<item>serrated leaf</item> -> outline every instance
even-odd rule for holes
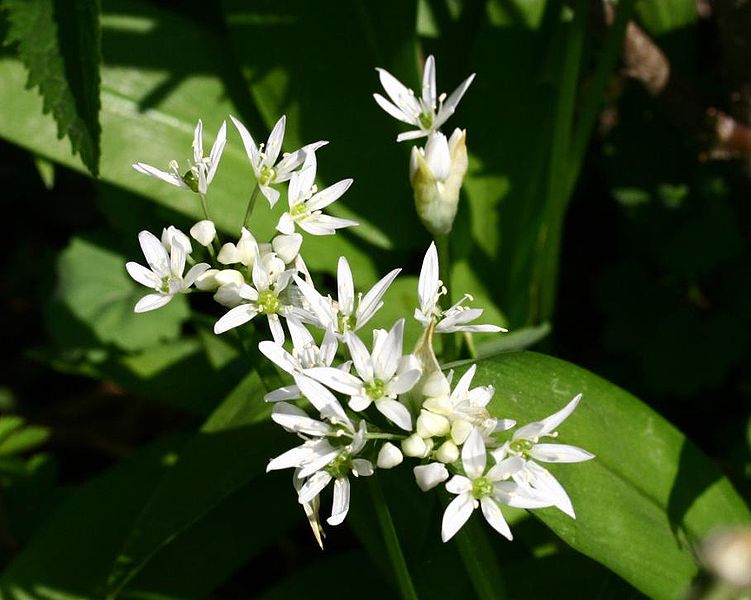
[[[58,138],[68,135],[73,153],[78,153],[92,175],[98,176],[100,154],[99,93],[100,78],[99,69],[101,61],[98,0],[3,0],[1,7],[7,11],[9,24],[8,41],[17,43],[18,54],[28,70],[27,88],[38,87],[44,101],[44,113],[51,112],[57,122]]]
[[[583,400],[574,413],[558,428],[561,441],[585,448],[597,456],[587,463],[568,465],[546,465],[568,490],[577,514],[575,521],[556,509],[537,510],[532,512],[571,546],[606,566],[651,598],[675,598],[684,593],[698,570],[690,546],[718,527],[747,522],[751,519],[748,508],[729,482],[711,461],[676,429],[647,406],[626,392],[585,370],[560,360],[534,353],[515,353],[479,362],[475,381],[495,385],[496,394],[488,409],[496,416],[514,418],[521,424],[544,418],[559,409],[578,393],[583,393]]]
[[[125,270],[125,257],[88,239],[74,238],[66,249],[60,254],[57,265],[58,283],[56,292],[47,315],[48,327],[54,337],[65,347],[77,344],[96,346],[111,344],[123,350],[138,350],[178,337],[182,322],[189,316],[185,297],[177,295],[169,304],[159,310],[141,314],[134,313],[133,308],[140,297],[150,291],[133,281]]]

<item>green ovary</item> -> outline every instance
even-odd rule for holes
[[[261,314],[268,315],[278,313],[280,306],[280,302],[274,293],[270,290],[265,290],[260,293],[257,303],[258,309]]]
[[[264,165],[261,169],[260,174],[259,180],[262,185],[267,185],[275,180],[276,176],[276,170],[270,167]]]
[[[379,379],[374,379],[373,381],[369,382],[364,385],[364,389],[366,393],[371,399],[376,400],[382,398],[384,394],[385,390],[385,385],[383,381]]]
[[[337,316],[339,331],[343,333],[347,331],[354,331],[356,324],[356,318],[352,315],[345,315],[340,312]]]
[[[199,178],[193,170],[189,170],[183,175],[182,180],[190,189],[196,193],[200,192],[198,188]]]
[[[486,477],[481,477],[472,481],[472,493],[475,499],[479,499],[493,495],[494,489],[493,483]]]
[[[510,450],[518,454],[526,454],[534,445],[531,441],[524,439],[517,439],[519,440],[512,441],[509,446]]]
[[[299,202],[293,206],[289,212],[292,217],[297,217],[306,214],[308,211],[306,206],[304,202]]]
[[[422,112],[418,117],[419,122],[424,129],[431,129],[433,122],[433,115],[428,113]]]
[[[349,455],[343,452],[336,457],[325,469],[333,478],[337,479],[342,477],[346,477],[351,469],[351,460]]]

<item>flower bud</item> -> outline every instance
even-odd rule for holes
[[[285,234],[275,236],[271,242],[273,250],[285,264],[289,264],[293,262],[298,255],[303,239],[301,234],[294,233],[296,234],[283,235]]]
[[[258,245],[255,239],[249,231],[243,227],[240,239],[237,244],[227,243],[223,245],[217,257],[218,262],[226,265],[237,263],[241,263],[248,267],[252,267],[259,252]]]
[[[458,445],[463,444],[469,436],[474,426],[468,421],[460,419],[453,422],[451,428],[451,439]]]
[[[377,467],[383,469],[390,469],[400,464],[403,460],[403,455],[399,448],[390,442],[386,442],[380,449],[377,460]]]
[[[440,437],[447,435],[450,430],[450,424],[447,418],[426,410],[422,410],[417,420],[416,427],[417,434],[423,438]]]
[[[707,569],[722,580],[739,589],[751,587],[751,527],[738,527],[733,529],[723,530],[716,532],[703,542],[699,551],[700,557]]]
[[[230,285],[234,285],[239,286],[245,283],[244,277],[240,271],[233,269],[224,269],[215,273],[215,280],[219,286]]]
[[[213,222],[209,220],[201,220],[191,227],[190,231],[190,235],[204,247],[208,247],[214,239],[216,235],[216,228]]]
[[[466,131],[455,129],[449,140],[440,132],[431,133],[424,149],[413,147],[410,162],[410,179],[414,193],[416,210],[426,228],[432,235],[443,235],[450,232],[457,212],[460,190],[468,165],[466,145]]]
[[[431,464],[416,466],[413,470],[417,484],[422,491],[427,491],[433,488],[448,479],[449,475],[448,471],[444,465],[440,463],[429,463]]]
[[[402,450],[404,454],[409,457],[421,458],[425,456],[427,452],[427,446],[424,439],[416,433],[401,441]]]
[[[161,242],[168,252],[171,252],[172,244],[176,242],[180,244],[188,255],[192,253],[192,246],[189,238],[180,230],[173,226],[169,226],[168,228],[164,228],[161,237]]]
[[[195,287],[200,290],[207,291],[215,290],[220,284],[216,280],[216,276],[220,271],[216,269],[209,269],[198,277],[195,282]]]
[[[443,463],[449,464],[458,460],[460,452],[457,446],[451,441],[446,441],[439,447],[435,453],[436,458]]]

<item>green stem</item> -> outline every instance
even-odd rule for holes
[[[435,241],[438,253],[439,265],[439,270],[442,281],[448,292],[446,298],[449,307],[453,304],[452,297],[453,299],[451,282],[452,264],[451,258],[450,239],[449,234],[435,236]],[[444,334],[442,337],[443,347],[442,356],[443,362],[449,362],[456,359],[457,353],[457,348],[455,334]]]
[[[203,213],[206,220],[210,220],[207,201],[207,197],[206,194],[200,193],[199,194]]]
[[[371,497],[384,540],[389,558],[396,577],[397,583],[402,597],[406,600],[418,600],[418,596],[411,578],[395,529],[382,489],[376,474],[368,478]]]
[[[251,194],[246,211],[243,221],[243,226],[247,228],[249,225],[252,214],[260,189],[260,188],[257,182]]]
[[[366,433],[365,436],[366,439],[376,439],[397,440],[403,440],[406,436],[398,434],[384,433]]]

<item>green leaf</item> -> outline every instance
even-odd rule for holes
[[[184,531],[197,524],[232,494],[263,473],[268,460],[280,447],[280,439],[284,437],[276,428],[257,424],[268,417],[271,408],[262,400],[265,389],[257,373],[253,370],[212,414],[199,432],[185,448],[179,460],[155,490],[147,505],[138,517],[114,563],[108,582],[109,594],[118,594],[152,559],[161,549],[168,545]],[[291,520],[299,518],[299,511],[290,511],[276,515],[276,519],[258,521],[256,527],[260,538],[266,539],[286,528]],[[248,518],[258,519],[261,513],[255,514],[248,507]],[[269,499],[259,497],[259,501],[263,507]]]
[[[0,456],[9,456],[30,451],[44,443],[49,437],[49,430],[45,427],[25,425],[23,418],[12,416],[2,416],[0,419]]]
[[[576,394],[583,393],[583,400],[574,413],[558,428],[561,441],[585,448],[597,456],[591,462],[569,465],[546,465],[569,493],[577,514],[575,521],[556,509],[532,511],[565,541],[579,551],[602,563],[651,598],[675,598],[685,592],[697,571],[690,546],[717,527],[749,522],[750,517],[748,508],[716,466],[677,430],[651,409],[623,390],[580,368],[553,358],[533,353],[517,353],[479,362],[475,381],[495,385],[496,394],[489,408],[494,415],[516,419],[521,424],[541,419],[558,410]]]
[[[79,153],[88,170],[96,177],[98,173],[100,155],[99,92],[100,81],[99,68],[101,61],[98,0],[4,0],[0,6],[7,11],[9,24],[8,41],[17,43],[18,54],[28,70],[27,88],[38,86],[44,101],[44,113],[51,112],[57,123],[57,136],[69,136],[73,153]]]
[[[124,350],[139,350],[166,340],[173,340],[179,335],[183,321],[189,316],[184,296],[177,296],[169,304],[157,311],[140,314],[133,313],[134,304],[149,291],[132,280],[125,270],[125,257],[89,239],[74,238],[68,247],[60,254],[57,267],[58,283],[55,295],[47,313],[48,329],[63,346],[80,345],[98,346],[102,344],[112,344]]]
[[[636,8],[640,21],[652,35],[662,35],[672,31],[689,27],[695,23],[698,19],[696,2],[689,0],[641,0],[637,3]]]

